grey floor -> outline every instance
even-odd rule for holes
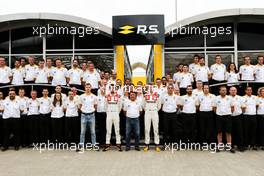
[[[23,175],[28,176],[32,175],[36,176],[43,175],[47,176],[52,175],[66,175],[73,176],[78,175],[119,176],[144,176],[156,176],[154,175],[165,176],[169,175],[178,176],[219,176],[264,176],[264,151],[248,151],[243,153],[237,152],[235,155],[228,152],[212,153],[205,151],[178,151],[173,153],[168,151],[160,152],[160,153],[153,151],[145,152],[141,151],[139,152],[132,150],[129,152],[120,152],[112,150],[107,152],[87,151],[83,153],[77,153],[74,151],[45,151],[40,153],[31,149],[22,149],[17,151],[11,150],[4,152],[0,152],[0,176],[18,176]]]

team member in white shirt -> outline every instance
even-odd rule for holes
[[[182,111],[181,115],[183,128],[183,140],[188,143],[189,142],[194,142],[196,135],[197,132],[195,131],[197,130],[196,125],[196,109],[199,104],[198,105],[198,100],[196,96],[192,94],[192,86],[190,85],[186,88],[187,94],[180,97],[180,102],[179,104]]]
[[[193,81],[194,83],[193,76],[192,74],[188,72],[188,67],[189,66],[185,65],[183,67],[183,72],[180,74],[178,82],[180,90],[180,94],[183,95],[187,94],[186,93],[186,89],[188,85],[192,85]]]
[[[257,132],[257,139],[259,147],[263,150],[264,150],[264,89],[263,87],[259,89],[260,93],[260,97],[258,97],[257,104],[258,105],[257,110],[257,124],[258,125]]]
[[[251,66],[251,58],[249,56],[245,56],[244,59],[244,65],[241,65],[239,69],[239,73],[241,78],[241,81],[254,81],[255,79],[255,68],[252,64]],[[242,84],[243,90],[245,89],[247,85],[251,86],[252,85],[253,87],[252,83],[247,84],[245,83]]]
[[[84,73],[83,71],[82,81],[84,84],[89,83],[91,84],[92,88],[92,93],[96,95],[97,95],[97,93],[99,86],[101,80],[100,75],[96,70],[93,63],[90,63],[88,68]]]
[[[240,80],[240,76],[237,70],[235,63],[230,63],[227,68],[227,72],[226,73],[225,78],[227,82],[227,86],[230,88],[231,86],[235,86],[238,87],[238,83],[236,83]]]
[[[254,91],[255,93],[257,89],[258,91],[258,88],[262,87],[264,82],[264,62],[263,64],[264,60],[264,57],[261,55],[260,54],[257,58],[257,62],[259,62],[255,65],[254,69],[255,67],[255,81],[258,82],[254,84],[255,91]]]
[[[52,59],[50,58],[46,58],[46,67],[48,71],[48,83],[51,83],[52,79],[52,71],[54,68],[52,61]],[[49,91],[50,93],[50,90]]]
[[[32,92],[31,90],[31,98],[29,99],[27,103],[28,105],[28,114],[27,114],[29,119],[30,125],[30,144],[37,143],[41,142],[40,141],[39,136],[40,120],[39,111],[39,106],[40,106],[39,102],[37,98],[37,91],[33,90]]]
[[[97,98],[96,118],[96,122],[97,132],[96,131],[97,137],[97,141],[101,147],[102,146],[105,144],[106,140],[106,131],[107,125],[106,112],[106,101],[105,97],[106,95],[106,91],[105,87],[101,87],[98,91],[99,91]]]
[[[12,75],[11,70],[10,68],[6,66],[5,58],[1,57],[0,58],[0,87],[5,86],[9,84],[10,84],[11,78]],[[3,92],[6,97],[5,90],[2,89]]]
[[[74,59],[72,63],[72,67],[69,71],[68,69],[67,76],[67,81],[71,88],[72,87],[76,87],[77,89],[81,89],[83,88],[81,84],[81,78],[83,74],[83,72],[79,67],[78,69],[79,64],[77,59]]]
[[[223,63],[222,65],[222,59],[220,55],[216,55],[215,58],[215,64],[211,65],[210,70],[212,77],[211,75],[212,79],[210,85],[217,84],[225,82],[225,79],[226,67]],[[214,94],[218,94],[219,93],[218,91],[220,86],[214,86],[213,88],[212,86],[212,91]]]
[[[35,71],[35,79],[34,79],[36,84],[48,84],[49,71],[45,66],[45,61],[44,59],[40,59],[38,63],[38,66]],[[42,89],[46,86],[37,86],[37,88],[36,89],[38,94],[41,94],[42,93]]]
[[[198,97],[204,93],[203,90],[203,82],[199,80],[197,81],[196,82],[196,89],[193,90],[192,93],[194,96]]]
[[[78,99],[76,99],[73,92],[69,90],[68,95],[68,96],[65,103],[66,112],[65,113],[65,135],[65,139],[68,144],[73,143],[78,144],[79,140],[80,128],[79,107],[79,103]]]
[[[65,102],[67,97],[67,95],[63,93],[62,92],[62,87],[58,85],[58,86],[55,87],[55,93],[51,95],[51,99],[52,103],[54,99],[56,93],[60,93],[62,97],[62,102]]]
[[[54,99],[52,102],[51,115],[51,119],[52,135],[52,139],[53,143],[62,142],[64,142],[64,137],[63,133],[64,133],[63,129],[64,125],[64,119],[65,105],[65,101],[62,100],[62,96],[61,93],[55,93]]]
[[[37,67],[37,65],[35,65],[35,61],[33,56],[29,56],[28,59],[28,63],[30,64],[25,65],[25,77],[24,81],[26,84],[30,84],[34,83],[34,80],[36,76],[35,75]]]
[[[131,135],[132,131],[134,131],[135,139],[135,150],[140,151],[139,143],[140,137],[140,124],[139,120],[140,114],[142,111],[142,104],[140,104],[137,100],[137,93],[132,91],[132,92],[129,93],[129,99],[125,105],[124,110],[126,117],[126,149],[124,150],[129,151],[130,149]]]
[[[237,91],[236,87],[232,86],[234,87],[230,87],[230,91],[229,89],[231,99],[233,100],[234,106],[234,111],[233,111],[231,116],[232,120],[232,142],[234,146],[236,145],[238,150],[242,152],[243,150],[244,152],[244,145],[243,126],[243,119],[242,112],[244,101],[242,97],[238,95],[237,96]]]
[[[172,78],[175,84],[176,82],[177,84],[180,74],[182,73],[183,69],[183,64],[179,64],[176,69],[176,73],[173,74],[173,78]]]
[[[231,149],[232,143],[232,139],[231,135],[232,131],[232,122],[231,115],[234,110],[234,104],[232,99],[230,96],[226,95],[227,93],[227,89],[224,85],[219,88],[219,93],[221,94],[217,96],[213,104],[214,111],[216,112],[216,122],[217,134],[218,146],[216,150],[218,153],[220,150],[220,145],[224,144],[223,143],[222,140],[224,131],[225,132],[227,144],[228,145],[230,146],[230,152],[235,153],[234,149],[232,147]]]
[[[157,78],[156,81],[156,85],[154,89],[154,91],[158,93],[159,97],[160,97],[167,92],[166,87],[164,87],[163,88],[162,83],[160,78]]]
[[[145,129],[145,145],[144,151],[149,151],[150,137],[151,123],[153,127],[154,136],[155,150],[158,152],[160,152],[159,143],[160,142],[159,135],[159,117],[158,113],[161,108],[161,101],[159,97],[157,92],[154,92],[153,87],[154,86],[149,86],[148,93],[146,94],[145,95],[143,103],[143,107],[145,111],[144,125]]]
[[[107,115],[106,122],[106,146],[104,150],[105,151],[107,151],[110,147],[110,142],[112,131],[112,126],[114,125],[116,140],[116,145],[119,151],[122,151],[121,145],[120,126],[120,119],[119,115],[121,108],[121,97],[115,92],[115,88],[113,88],[109,91],[111,92],[107,95],[106,96],[106,111]]]
[[[252,87],[246,87],[245,91],[246,93],[247,94],[243,97],[244,99],[244,104],[243,102],[244,110],[244,130],[245,142],[246,148],[257,150],[256,143],[257,121],[256,117],[257,107],[257,100],[258,98],[256,96],[252,95],[253,89],[252,91]]]
[[[193,74],[195,73],[195,70],[198,66],[199,68],[199,57],[200,59],[199,55],[194,55],[193,58],[193,64],[192,62],[189,66],[189,72]]]
[[[20,113],[23,112],[24,109],[22,108],[19,100],[17,100],[15,91],[14,90],[10,90],[8,95],[9,95],[3,102],[1,109],[0,109],[3,114],[3,147],[2,151],[6,151],[8,149],[10,140],[10,135],[13,134],[14,136],[14,142],[15,150],[19,150],[20,142]]]
[[[42,143],[46,143],[50,138],[50,127],[51,119],[50,117],[51,113],[52,101],[50,97],[47,96],[49,95],[48,88],[44,88],[42,91],[42,97],[38,99],[39,103],[40,122],[40,130],[39,128],[40,134],[40,140]]]
[[[57,58],[55,62],[56,63],[56,67],[54,68],[53,69],[51,73],[52,81],[52,83],[50,83],[54,86],[61,85],[66,85],[66,82],[67,70],[62,64],[62,60],[59,58]]]
[[[164,132],[163,136],[164,144],[174,142],[178,142],[179,136],[179,130],[181,130],[181,124],[179,120],[180,120],[177,114],[176,113],[178,109],[177,105],[179,105],[179,96],[175,95],[174,93],[174,89],[173,85],[168,85],[167,88],[167,93],[162,96],[161,98],[162,112],[163,132]]]
[[[30,145],[30,138],[29,140],[30,134],[30,122],[29,118],[27,118],[28,99],[29,98],[25,96],[25,90],[23,88],[19,88],[18,92],[19,96],[17,96],[17,100],[19,100],[21,104],[21,108],[25,110],[21,113],[20,123],[21,135],[21,143],[22,147],[25,147]]]
[[[16,60],[14,66],[15,64],[15,68],[13,68],[11,72],[12,72],[12,80],[11,84],[16,85],[23,85],[24,83],[24,79],[25,75],[24,68],[23,70],[20,66],[20,61],[18,60]]]
[[[205,65],[205,62],[204,57],[201,57],[199,60],[199,66],[196,66],[194,70],[193,69],[194,76],[196,83],[199,80],[203,82],[204,83],[208,83],[209,79],[209,78],[211,75],[210,71],[208,67],[208,66]]]
[[[81,124],[80,143],[80,147],[83,148],[85,144],[85,135],[87,126],[88,124],[91,136],[91,143],[94,148],[92,149],[95,149],[96,142],[95,123],[95,112],[97,105],[97,98],[91,91],[92,87],[90,83],[87,83],[85,86],[85,93],[80,96],[80,101],[81,119]],[[78,148],[77,152],[80,151]]]
[[[215,95],[211,94],[210,91],[208,83],[203,86],[203,94],[198,95],[199,111],[199,117],[198,121],[199,121],[200,138],[200,142],[209,144],[213,142],[215,137],[214,134],[214,121],[213,104],[215,97]]]

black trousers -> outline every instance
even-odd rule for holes
[[[29,131],[30,129],[30,144],[35,143],[39,143],[40,141],[40,115],[28,115],[30,128]]]
[[[256,140],[257,124],[257,120],[256,115],[244,115],[244,133],[245,145],[247,146],[251,145],[249,146],[255,146],[256,144]]]
[[[195,142],[197,132],[196,131],[197,127],[196,129],[196,121],[195,114],[182,113],[181,115],[183,124],[183,141],[187,142],[185,143],[191,142]]]
[[[46,114],[40,114],[39,122],[40,120],[39,129],[39,141],[42,143],[47,143],[49,139],[50,141],[50,136],[51,120],[50,113]]]
[[[60,117],[62,118],[51,118],[52,135],[52,142],[55,143],[60,142],[64,142],[64,117]]]
[[[214,115],[213,111],[200,111],[199,114],[199,132],[200,142],[203,143],[210,143],[214,142],[214,135],[215,137],[214,128]]]
[[[96,134],[97,140],[99,144],[100,145],[104,145],[106,141],[106,112],[96,112]]]
[[[69,143],[67,144],[73,143],[77,144],[79,143],[80,129],[80,117],[78,116],[74,116],[76,117],[65,117],[65,126],[64,130],[66,131],[64,131],[65,137],[65,142]]]
[[[21,137],[21,143],[23,147],[31,145],[30,144],[30,124],[28,116],[26,114],[22,114],[20,120],[20,129],[21,133],[20,131]]]
[[[21,138],[20,131],[20,118],[9,118],[7,119],[3,119],[3,147],[8,149],[10,140],[10,135],[13,134],[14,141],[14,145],[15,147],[19,147],[20,145],[20,136]]]
[[[238,147],[242,147],[244,144],[243,127],[243,115],[237,115],[239,116],[234,116],[230,117],[232,118],[232,143],[233,145],[237,145]]]
[[[176,117],[176,112],[172,113],[163,112],[162,115],[163,115],[162,119],[163,117],[163,125],[162,123],[164,133],[163,136],[163,141],[164,145],[165,143],[169,143],[173,142],[173,140],[175,133],[175,129],[173,125],[173,122]]]
[[[259,146],[264,146],[264,115],[257,115],[257,142]]]

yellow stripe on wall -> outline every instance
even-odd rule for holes
[[[124,82],[124,46],[122,45],[118,45],[116,46],[115,47],[115,59],[116,67],[117,79],[121,79],[123,84]]]
[[[154,45],[154,62],[153,60],[154,66],[154,83],[156,79],[157,78],[162,78],[163,74],[163,60],[162,45]]]

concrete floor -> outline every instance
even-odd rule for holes
[[[132,150],[129,152],[120,152],[111,150],[107,152],[87,151],[83,153],[77,153],[74,151],[45,151],[40,153],[31,149],[22,149],[18,151],[15,151],[11,149],[5,152],[0,152],[0,175],[3,176],[28,176],[32,175],[37,176],[45,175],[46,176],[55,175],[59,176],[66,175],[75,176],[79,175],[114,176],[131,176],[153,176],[157,175],[162,176],[167,176],[171,175],[176,176],[213,176],[264,176],[264,151],[248,151],[243,153],[237,152],[235,155],[228,152],[212,153],[205,151],[179,151],[174,153],[167,151],[158,153],[154,151],[145,152],[141,151],[139,152]]]

